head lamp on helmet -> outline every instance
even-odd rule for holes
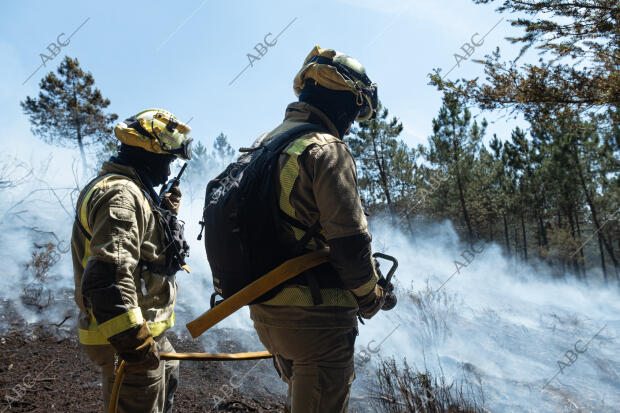
[[[178,121],[176,117],[167,111],[160,109],[147,109],[130,118],[116,125],[114,131],[116,138],[127,145],[140,147],[150,152],[160,154],[171,154],[188,161],[191,157],[191,145],[192,139],[187,136],[192,131],[190,127]]]
[[[312,79],[317,83],[328,89],[350,91],[356,96],[356,103],[360,110],[357,121],[364,121],[374,117],[378,102],[377,84],[371,82],[367,75],[363,66],[355,59],[331,49],[322,49],[316,45],[305,60],[301,70],[297,74],[294,81],[294,89],[297,96],[299,96],[307,80]]]

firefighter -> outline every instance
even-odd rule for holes
[[[182,195],[177,185],[161,198],[153,188],[165,183],[170,173],[170,165],[177,158],[188,160],[191,154],[190,128],[162,109],[148,109],[116,125],[114,132],[121,144],[117,155],[103,164],[98,176],[85,186],[77,201],[71,244],[75,285],[75,299],[80,311],[78,332],[81,348],[101,368],[104,402],[107,409],[114,379],[115,367],[121,358],[127,362],[126,374],[120,394],[118,413],[153,412],[171,412],[173,399],[178,382],[178,361],[159,361],[159,352],[175,352],[163,333],[174,325],[174,310],[177,294],[175,274],[180,268],[188,269],[184,261],[188,248],[183,236],[183,228],[175,218]]]
[[[330,262],[314,268],[286,283],[273,298],[250,306],[250,313],[260,340],[274,356],[274,364],[282,379],[288,384],[289,408],[293,413],[318,412],[346,412],[350,390],[354,377],[354,345],[357,334],[357,315],[370,320],[383,306],[389,293],[377,285],[378,275],[372,258],[371,238],[357,189],[355,161],[343,139],[354,121],[365,121],[373,117],[378,103],[376,85],[370,81],[362,65],[357,60],[331,49],[322,49],[317,46],[308,55],[294,81],[294,90],[299,100],[288,105],[283,123],[256,141],[254,145],[269,142],[269,138],[303,123],[314,123],[329,131],[308,133],[290,143],[279,156],[278,202],[282,217],[279,232],[285,244],[294,246],[318,219],[320,231],[308,245],[307,250],[330,247]]]

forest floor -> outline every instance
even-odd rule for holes
[[[57,338],[39,326],[26,333],[12,330],[0,338],[0,412],[82,412],[103,412],[102,391],[99,371],[83,352],[74,338]],[[250,369],[247,362],[239,362],[238,369],[235,374],[244,374],[243,382],[255,384],[234,389],[228,382],[235,384],[239,381],[232,378],[231,369],[225,368],[221,362],[180,362],[180,385],[175,396],[174,412],[284,412],[284,397],[258,385],[260,381]],[[172,334],[169,339],[177,352],[203,352],[195,342],[180,338]],[[217,406],[213,395],[219,395],[222,400]],[[271,364],[268,359],[262,364]]]

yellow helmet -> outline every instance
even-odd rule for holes
[[[299,96],[307,80],[312,79],[323,87],[334,90],[351,91],[356,97],[356,103],[360,108],[360,112],[356,120],[361,122],[369,119],[374,116],[378,104],[377,85],[371,82],[360,62],[353,58],[331,49],[322,49],[316,45],[306,58],[302,67],[294,79],[294,93]]]
[[[114,133],[117,139],[128,145],[140,147],[150,152],[160,154],[171,154],[188,161],[191,157],[191,145],[192,139],[187,137],[191,130],[189,126],[178,121],[176,117],[169,112],[161,109],[147,109],[119,123],[115,126]]]

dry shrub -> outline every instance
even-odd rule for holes
[[[462,384],[458,387],[453,383],[448,385],[442,380],[433,379],[428,372],[420,372],[413,369],[404,361],[403,366],[399,368],[393,358],[386,360],[382,360],[377,369],[376,387],[378,392],[372,397],[378,412],[387,413],[481,413],[485,411],[476,400],[469,400],[465,395]]]
[[[56,244],[52,242],[44,244],[33,244],[33,250],[31,256],[31,261],[25,264],[25,268],[34,276],[34,280],[25,286],[21,295],[22,302],[28,306],[34,307],[40,312],[49,306],[54,302],[54,296],[52,290],[46,286],[45,282],[49,278],[51,269],[60,260],[60,254]]]

